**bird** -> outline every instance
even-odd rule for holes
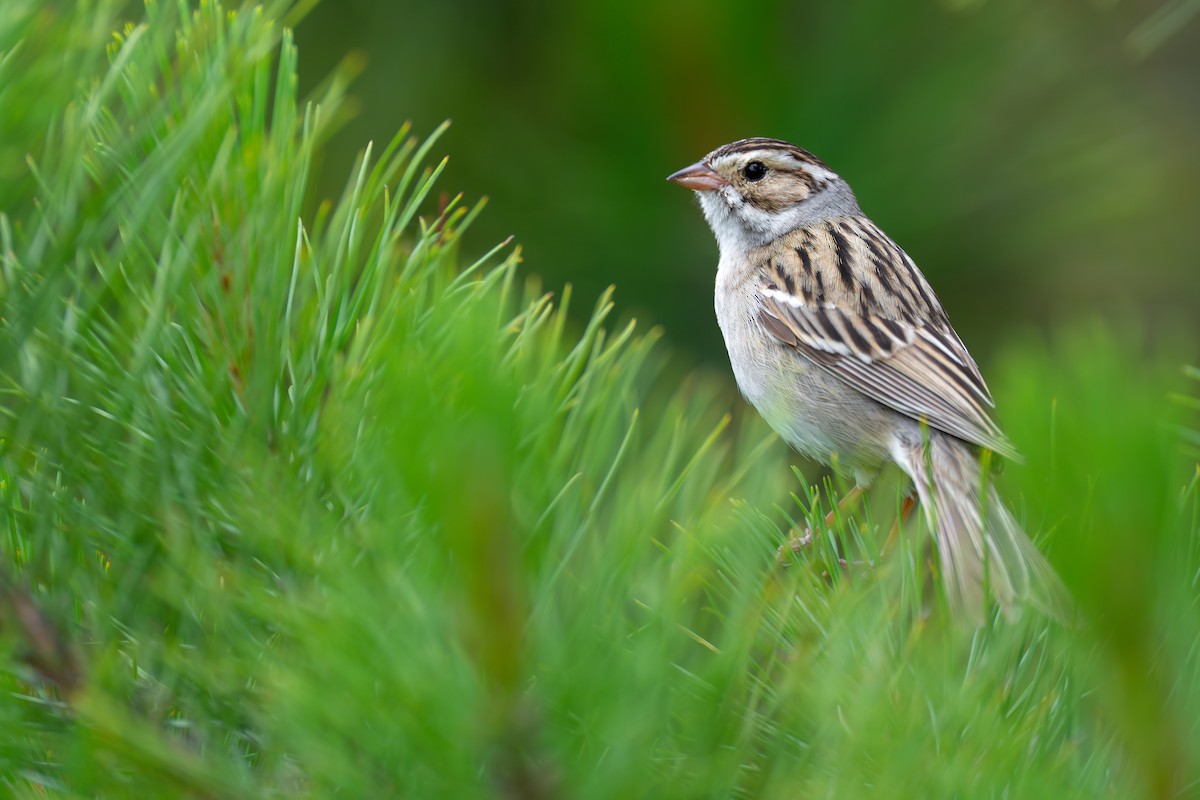
[[[720,250],[715,281],[715,311],[739,390],[778,434],[800,454],[827,465],[835,462],[853,473],[855,497],[886,467],[895,463],[913,484],[916,500],[935,535],[946,599],[952,610],[977,624],[983,621],[990,592],[1007,618],[1015,617],[1026,604],[1060,616],[1065,592],[1056,574],[1000,498],[987,473],[988,451],[1018,461],[1020,455],[993,418],[994,401],[977,365],[951,324],[934,290],[908,254],[864,214],[849,184],[813,154],[778,138],[742,139],[715,149],[699,161],[668,176],[668,180],[694,192]]]

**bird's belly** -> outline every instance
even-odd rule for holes
[[[794,363],[791,369],[782,369],[782,365],[760,357],[757,362],[747,362],[745,356],[734,364],[735,377],[742,393],[775,431],[794,448],[809,457],[828,464],[832,453],[843,448],[846,443],[835,435],[840,416],[848,412],[835,399],[820,391],[826,388],[816,366],[793,354],[782,354]]]
[[[828,464],[836,453],[839,462],[859,472],[872,472],[886,460],[892,413],[828,373],[794,349],[776,341],[752,319],[723,314],[718,308],[718,315],[736,381],[741,392],[779,435],[795,449],[809,458]]]

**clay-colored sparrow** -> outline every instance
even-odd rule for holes
[[[721,147],[668,179],[695,192],[720,249],[715,298],[716,312],[739,388],[776,431],[802,454],[828,464],[833,454],[853,472],[859,487],[866,487],[883,466],[893,461],[912,479],[931,528],[935,530],[949,604],[978,622],[982,617],[986,584],[1008,614],[1026,600],[1046,608],[1058,603],[1059,580],[987,482],[977,453],[982,447],[1014,459],[1017,453],[988,413],[993,401],[976,365],[952,326],[931,287],[908,255],[863,214],[849,185],[811,153],[779,140],[753,137]]]

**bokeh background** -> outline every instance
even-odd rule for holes
[[[984,364],[1006,332],[1096,316],[1152,341],[1157,327],[1198,327],[1197,226],[1200,221],[1200,4],[1183,0],[1078,0],[785,2],[781,0],[614,2],[330,0],[317,5],[298,28],[302,80],[312,88],[346,57],[362,71],[353,85],[354,110],[328,152],[320,191],[335,197],[364,141],[385,142],[406,119],[425,132],[447,117],[455,122],[439,147],[452,156],[443,188],[492,199],[473,237],[480,249],[512,233],[523,247],[526,270],[543,276],[549,288],[574,283],[581,311],[610,283],[622,309],[665,325],[668,338],[707,363],[723,364],[724,353],[710,307],[717,250],[692,200],[662,178],[724,142],[754,134],[785,138],[812,150],[850,181],[865,211],[908,250],[932,281],[964,339]]]
[[[291,0],[260,6],[118,0],[0,0],[0,796],[155,797],[858,797],[887,786],[892,797],[1184,798],[1200,785],[1200,360],[1197,356],[1198,0],[995,0],[981,3],[663,4],[320,3],[290,39]],[[721,142],[752,133],[787,137],[816,151],[855,185],[865,208],[923,265],[989,377],[1006,427],[1028,462],[997,477],[1005,499],[1059,571],[1077,604],[1078,627],[1032,614],[974,629],[945,614],[919,519],[882,554],[904,487],[874,487],[864,510],[822,521],[843,487],[787,471],[792,456],[734,393],[710,307],[716,247],[689,198],[662,178]],[[421,150],[401,149],[343,192],[356,152],[369,139],[387,143],[405,118],[425,135],[447,116],[457,124],[433,149],[454,159],[434,188],[494,201],[460,244],[461,217],[425,234],[394,221],[435,213]],[[612,318],[570,327],[535,286],[513,289],[509,249],[467,276],[455,271],[510,233],[522,244],[527,273],[579,287],[571,309],[581,324],[604,285],[617,284],[617,311],[663,322],[672,347]],[[328,150],[291,92],[298,57],[308,96],[338,115],[343,58],[356,70],[355,109]],[[786,570],[774,568],[777,545],[802,525],[822,533]],[[311,146],[324,158],[321,186],[309,183]]]

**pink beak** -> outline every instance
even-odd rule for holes
[[[729,185],[728,181],[704,163],[698,162],[668,176],[667,180],[674,182],[683,187],[697,191],[710,191]]]

